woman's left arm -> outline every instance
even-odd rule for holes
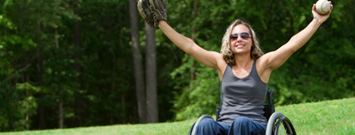
[[[307,27],[292,37],[287,43],[276,50],[268,53],[259,58],[260,59],[264,65],[264,70],[268,69],[272,71],[272,70],[277,68],[283,65],[292,54],[307,43],[309,40],[320,26],[320,25],[328,19],[333,8],[333,6],[330,1],[330,3],[331,7],[329,12],[325,15],[321,15],[316,11],[315,4],[313,5],[312,12],[314,18],[313,19],[308,25]]]

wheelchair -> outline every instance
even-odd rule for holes
[[[267,93],[267,100],[268,104],[264,105],[264,115],[267,119],[268,120],[265,134],[268,135],[296,135],[296,132],[290,120],[281,113],[279,112],[275,112],[275,108],[272,101],[272,94],[275,90],[274,89],[270,89]],[[200,121],[207,118],[213,119],[211,116],[207,115],[202,115],[195,123],[194,127],[192,127],[192,129],[189,133],[188,135],[195,135],[196,133],[196,128]],[[216,112],[216,120],[218,120],[219,113],[221,109],[221,107],[217,107]]]

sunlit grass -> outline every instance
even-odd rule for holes
[[[296,130],[297,134],[304,135],[326,135],[328,134],[345,135],[355,134],[355,98],[350,98],[348,99],[336,100],[313,103],[309,103],[292,105],[276,107],[276,111],[281,112],[291,120]],[[173,122],[150,124],[132,124],[108,126],[85,127],[79,128],[64,129],[50,130],[32,131],[16,132],[0,133],[0,135],[187,135],[190,128],[193,123],[197,118],[195,119],[178,122]]]
[[[333,134],[340,135],[344,134],[345,135],[351,134],[355,134],[355,97],[350,99],[337,100],[314,103],[309,103],[297,105],[291,105],[277,108],[277,111],[281,112],[290,119],[295,127],[298,134],[317,135]]]

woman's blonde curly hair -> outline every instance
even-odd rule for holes
[[[221,53],[223,56],[223,57],[227,64],[229,64],[232,66],[236,65],[234,54],[231,50],[230,40],[230,36],[233,28],[236,26],[241,24],[247,26],[251,34],[252,40],[252,45],[251,50],[250,57],[255,60],[262,56],[264,54],[260,47],[259,42],[254,31],[249,24],[241,20],[237,19],[227,28],[226,32],[223,37],[222,42]]]

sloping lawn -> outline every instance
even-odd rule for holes
[[[355,98],[348,98],[350,99],[345,99],[301,104],[290,105],[286,106],[276,107],[276,112],[281,112],[291,120],[296,130],[297,134],[302,135],[355,135]],[[187,135],[187,134],[193,122],[198,118],[179,122],[160,123],[154,124],[132,124],[108,126],[104,126],[88,127],[64,129],[32,131],[0,133],[0,135]]]

